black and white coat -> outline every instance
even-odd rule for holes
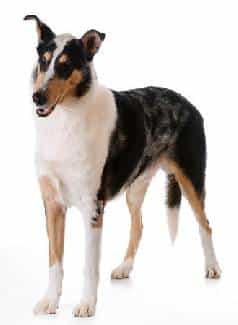
[[[204,211],[206,150],[203,120],[197,109],[182,96],[168,89],[152,87],[119,92],[106,88],[99,83],[93,65],[93,57],[106,36],[94,30],[88,32],[79,40],[68,34],[56,36],[50,29],[35,16],[27,16],[26,19],[36,19],[39,38],[39,61],[33,75],[34,93],[33,99],[37,108],[35,116],[36,134],[36,167],[46,209],[50,247],[50,270],[49,285],[45,295],[35,308],[36,313],[55,313],[58,306],[62,286],[63,270],[62,260],[63,252],[63,228],[57,225],[58,215],[64,218],[67,208],[74,206],[80,210],[85,224],[86,237],[85,268],[85,281],[81,304],[74,309],[74,316],[92,316],[95,311],[99,273],[99,265],[103,210],[107,202],[126,190],[128,204],[132,219],[131,237],[125,259],[112,273],[112,277],[117,279],[129,276],[142,232],[141,207],[147,189],[153,176],[160,167],[168,174],[167,196],[168,218],[171,237],[174,241],[177,230],[178,214],[182,191],[188,199],[199,223],[201,238],[205,256],[206,275],[211,278],[220,277],[220,271],[213,248],[210,228]],[[50,85],[54,82],[54,78],[58,79],[61,90],[70,87],[70,95],[52,104],[53,93],[56,88]],[[73,78],[69,84],[73,86],[62,86],[62,82],[67,83],[73,73],[80,76],[77,83],[73,85]],[[56,238],[61,230],[60,240]],[[60,249],[56,250],[58,241]]]

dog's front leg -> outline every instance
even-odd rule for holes
[[[101,244],[102,225],[103,215],[103,205],[99,201],[90,212],[83,213],[83,217],[85,226],[85,257],[84,278],[84,282],[83,293],[80,304],[75,307],[73,312],[74,316],[79,317],[89,317],[94,315],[97,301],[97,293],[99,277],[100,248]]]
[[[65,218],[66,209],[62,202],[58,180],[47,176],[42,176],[39,180],[40,187],[45,207],[47,231],[49,240],[49,283],[48,288],[44,296],[35,307],[34,312],[38,314],[54,314],[57,310],[62,288],[63,271],[62,258],[63,260]]]

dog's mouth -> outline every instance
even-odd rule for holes
[[[55,108],[56,104],[49,106],[38,107],[36,110],[36,114],[40,117],[46,117],[52,113]]]
[[[59,101],[59,99],[58,97],[54,104],[50,105],[46,105],[40,106],[36,108],[36,113],[38,116],[39,117],[46,117],[50,115],[54,110]]]

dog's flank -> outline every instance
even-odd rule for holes
[[[187,119],[189,115],[194,114],[195,108],[186,100],[181,96],[167,89],[152,87],[138,89],[125,92],[113,92],[115,99],[117,110],[117,123],[111,138],[109,153],[105,166],[102,179],[102,184],[98,196],[104,200],[109,199],[116,195],[125,184],[129,185],[140,175],[163,155],[170,155],[180,131]]]
[[[123,262],[112,273],[112,278],[119,279],[128,277],[132,269],[143,230],[141,209],[146,192],[151,180],[160,167],[168,174],[167,203],[172,240],[176,236],[178,224],[178,213],[182,192],[188,200],[199,224],[202,244],[204,251],[207,278],[218,278],[220,273],[213,246],[210,227],[204,210],[205,190],[206,147],[203,120],[196,108],[183,97],[172,90],[162,88],[150,87],[125,91],[113,91],[100,85],[95,74],[93,61],[94,55],[99,51],[106,35],[93,29],[86,32],[80,39],[69,34],[57,35],[35,15],[28,15],[25,20],[32,19],[36,21],[38,37],[38,61],[33,73],[33,97],[35,113],[36,135],[36,167],[45,208],[49,241],[49,287],[45,295],[36,308],[36,313],[55,313],[58,306],[62,286],[63,272],[64,223],[67,208],[74,206],[80,209],[85,225],[85,262],[84,287],[81,302],[74,310],[74,316],[88,317],[95,313],[99,272],[100,248],[104,209],[108,201],[125,191],[131,219],[131,228],[128,246]]]

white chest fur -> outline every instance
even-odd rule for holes
[[[36,141],[36,163],[38,176],[45,175],[59,179],[61,186],[63,199],[68,206],[74,205],[78,206],[85,199],[95,196],[100,185],[101,177],[105,161],[107,156],[111,132],[115,126],[116,118],[116,109],[112,93],[105,88],[97,85],[85,96],[76,103],[71,103],[70,105],[57,107],[51,115],[46,118],[36,118],[36,128],[37,132]]]

